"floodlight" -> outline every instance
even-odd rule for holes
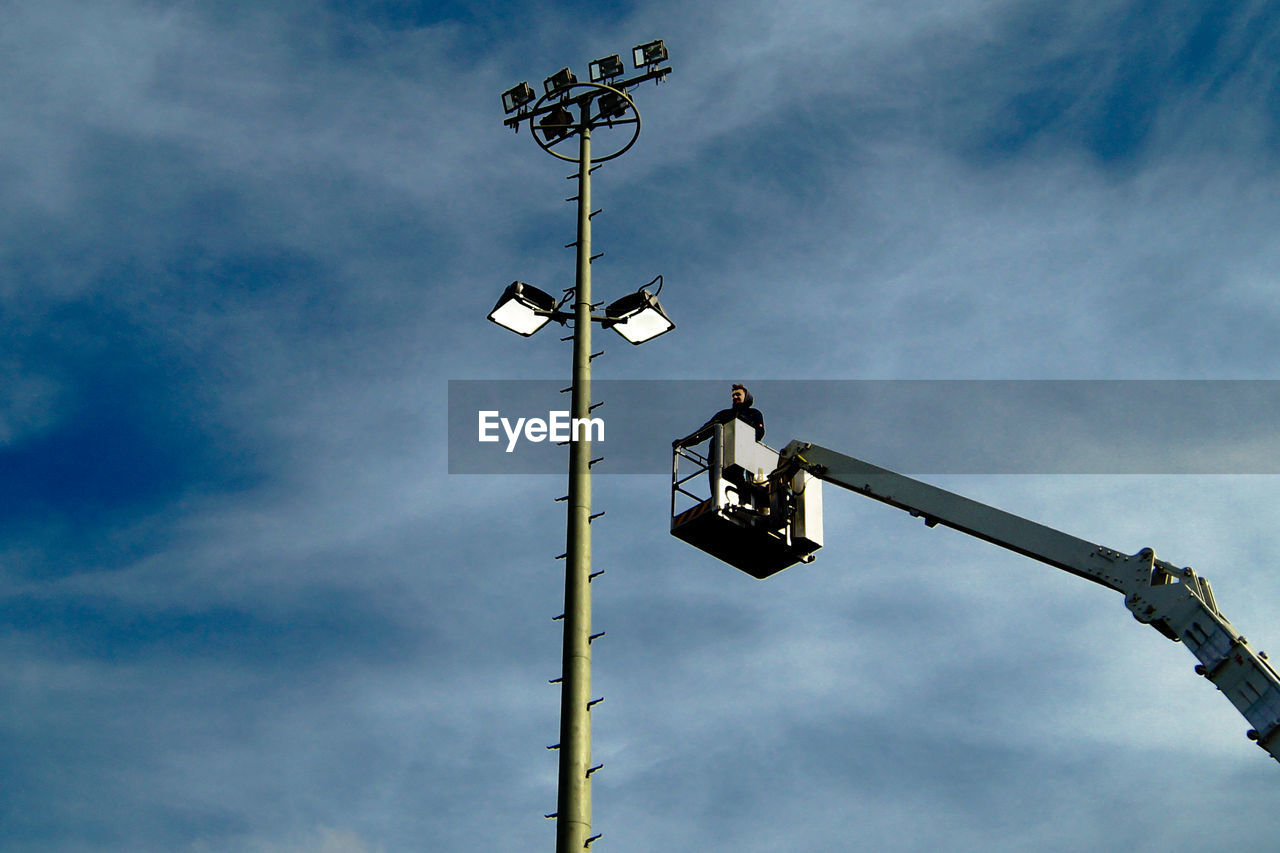
[[[522,83],[503,93],[502,97],[504,110],[508,114],[516,110],[534,100],[536,94],[527,81]]]
[[[619,118],[625,115],[629,105],[626,99],[616,92],[605,92],[596,99],[601,118]]]
[[[569,135],[573,128],[573,118],[569,110],[562,106],[557,106],[543,117],[539,124],[539,128],[543,134],[544,138],[548,143],[557,141]]]
[[[630,343],[638,345],[673,329],[675,324],[666,314],[655,296],[646,289],[642,289],[621,298],[611,304],[605,309],[606,327],[611,327]]]
[[[551,313],[556,309],[556,300],[551,295],[518,280],[508,286],[487,318],[505,328],[524,336],[530,336],[543,327],[551,318]]]
[[[566,67],[544,80],[544,85],[545,93],[549,95],[574,84],[577,83],[577,78],[570,68]]]
[[[633,50],[633,62],[637,69],[658,64],[668,59],[668,53],[663,40],[656,40],[649,43],[636,46]]]
[[[624,70],[624,65],[617,53],[594,61],[589,64],[589,76],[591,81],[600,82],[614,78],[622,74]]]

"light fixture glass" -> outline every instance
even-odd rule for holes
[[[572,70],[567,67],[557,72],[544,80],[544,85],[545,93],[549,95],[559,90],[577,83],[577,78]]]
[[[594,61],[589,64],[589,79],[594,82],[600,82],[622,75],[625,66],[617,53]]]
[[[508,114],[516,110],[534,100],[536,94],[527,81],[521,83],[503,93],[502,97],[504,110]]]
[[[550,314],[556,308],[556,301],[552,296],[539,289],[519,281],[515,281],[507,287],[502,296],[488,316],[489,320],[523,336],[529,336],[537,332],[551,319]]]
[[[655,65],[668,59],[668,53],[663,40],[656,40],[648,43],[636,46],[633,50],[633,62],[637,69]]]
[[[606,323],[632,344],[641,344],[673,329],[675,325],[662,308],[657,298],[646,289],[642,289],[616,300],[605,309]]]

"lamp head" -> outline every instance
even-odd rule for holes
[[[621,118],[627,113],[628,103],[626,99],[618,93],[610,91],[602,94],[595,99],[601,118]]]
[[[539,128],[543,134],[545,140],[549,143],[557,141],[569,135],[573,130],[573,118],[569,110],[562,105],[558,105],[543,117],[539,123]]]
[[[550,320],[556,306],[555,298],[539,289],[519,281],[515,281],[504,290],[504,293],[488,316],[489,320],[509,330],[526,337],[535,333]]]
[[[605,308],[606,325],[612,328],[633,345],[638,345],[672,330],[676,326],[665,312],[656,297],[644,288],[620,298]]]
[[[544,84],[545,94],[550,95],[577,83],[577,78],[572,70],[567,67],[557,72],[544,80]]]
[[[663,40],[656,40],[648,43],[636,46],[633,50],[633,63],[637,69],[654,66],[668,59],[668,53]]]
[[[612,79],[622,74],[625,66],[617,53],[603,58],[595,60],[589,64],[589,77],[592,82],[601,82]]]
[[[514,112],[534,100],[535,94],[528,82],[521,82],[516,86],[504,92],[502,96],[504,112],[508,114]]]

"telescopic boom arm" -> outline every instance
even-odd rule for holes
[[[781,465],[769,479],[781,483],[801,472],[906,511],[931,527],[941,524],[1092,581],[1125,595],[1125,604],[1139,622],[1151,625],[1171,640],[1183,642],[1199,661],[1195,671],[1212,681],[1252,726],[1247,736],[1280,762],[1280,676],[1262,653],[1256,651],[1218,610],[1209,582],[1188,567],[1180,568],[1157,558],[1149,547],[1130,555],[1083,540],[1001,510],[819,446],[793,440],[781,453]]]

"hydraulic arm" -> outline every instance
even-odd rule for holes
[[[1108,587],[1124,595],[1125,604],[1139,622],[1149,624],[1171,640],[1183,642],[1199,661],[1195,671],[1212,681],[1250,723],[1249,738],[1280,762],[1280,676],[1218,610],[1209,582],[1188,567],[1180,568],[1156,558],[1151,548],[1130,555],[1086,541],[914,479],[819,446],[793,441],[780,454],[780,465],[769,479],[783,488],[801,472],[909,512],[931,526],[941,524]]]

